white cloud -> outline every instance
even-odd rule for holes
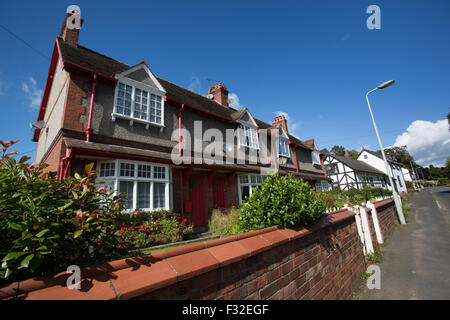
[[[37,88],[37,83],[35,79],[31,76],[30,75],[27,81],[22,81],[22,90],[25,94],[27,97],[29,101],[29,106],[30,110],[38,109],[41,103],[41,102],[43,90]]]
[[[229,100],[229,106],[233,108],[238,110],[243,108],[244,107],[240,105],[240,103],[238,95],[235,93],[230,93],[228,98]]]
[[[188,90],[201,94],[201,84],[200,80],[197,75],[193,72],[192,71],[190,78],[190,82],[188,86]]]
[[[278,116],[284,115],[287,121],[288,129],[290,134],[294,135],[295,134],[297,129],[299,128],[302,123],[300,120],[296,121],[295,121],[290,117],[288,113],[281,111],[277,111],[274,113]]]
[[[406,145],[409,152],[414,158],[417,163],[422,166],[427,166],[431,164],[440,167],[445,166],[446,159],[450,156],[450,133],[448,129],[448,120],[439,120],[434,123],[429,121],[417,120],[411,123],[405,132],[396,139],[394,146],[401,146]]]

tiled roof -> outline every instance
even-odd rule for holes
[[[344,156],[339,156],[332,154],[328,154],[349,167],[357,171],[368,172],[380,174],[385,175],[384,173],[373,167],[362,161],[351,158],[347,158]]]
[[[133,67],[131,66],[79,45],[75,46],[68,45],[61,37],[57,37],[58,45],[60,49],[63,61],[67,62],[109,77],[112,77]],[[239,117],[242,111],[229,107],[225,107],[213,100],[179,86],[161,78],[157,77],[157,79],[167,92],[167,96],[179,102],[184,103],[205,112],[213,114],[233,122]],[[270,129],[272,125],[258,119],[254,118],[257,124],[260,129]],[[301,142],[302,141],[289,134],[291,141],[306,149],[312,149]]]

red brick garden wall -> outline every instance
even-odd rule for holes
[[[247,254],[253,252],[257,253],[234,263],[228,264],[197,276],[137,297],[137,299],[228,299],[236,300],[250,299],[349,299],[353,290],[360,285],[360,276],[364,269],[364,261],[353,215],[343,212],[348,216],[342,221],[311,233],[289,240],[296,233],[286,230],[278,230],[228,244],[230,251],[228,255],[232,256],[231,250]],[[225,249],[210,248],[211,255],[218,256],[223,254]],[[271,241],[272,244],[268,250],[258,253],[261,246],[266,247]]]
[[[282,229],[273,227],[218,239],[165,250],[147,255],[115,261],[105,264],[82,269],[80,290],[69,290],[66,286],[66,280],[68,276],[65,272],[49,277],[31,279],[0,288],[0,299],[159,299],[350,299],[352,292],[360,286],[360,277],[365,268],[362,246],[357,230],[354,213],[345,209],[323,217],[318,223],[307,228],[297,229]],[[383,234],[385,238],[392,230],[395,224],[393,200],[384,200],[376,204]]]
[[[384,241],[389,237],[395,227],[396,215],[395,207],[394,203],[392,199],[386,199],[388,200],[383,200],[375,203],[375,207],[377,211],[381,231]]]

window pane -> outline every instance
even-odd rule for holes
[[[161,101],[162,101],[161,97],[153,94],[151,94],[150,97],[150,121],[153,122],[160,124],[162,123],[161,120],[161,115],[162,105]]]
[[[132,87],[119,82],[118,91],[116,105],[116,112],[120,114],[128,115],[128,117],[131,113],[131,97]]]
[[[143,165],[139,164],[138,167],[138,177],[147,178],[151,178],[151,166],[149,165]]]
[[[156,181],[153,185],[153,209],[165,208],[165,183],[156,183]]]
[[[120,192],[124,192],[126,193],[122,195],[122,199],[126,207],[126,208],[131,209],[133,208],[133,196],[134,182],[124,181],[120,181],[120,186],[119,190]]]
[[[120,176],[127,177],[134,177],[134,164],[132,163],[120,163]]]
[[[156,179],[166,179],[166,168],[164,167],[155,166],[153,167],[154,171],[153,178]]]
[[[150,208],[150,182],[138,182],[137,201],[137,208]]]
[[[245,184],[248,183],[248,175],[243,175],[239,177],[240,181],[241,184]]]
[[[246,197],[248,197],[250,195],[250,191],[249,186],[242,186],[241,189],[241,201],[244,201]]]
[[[100,168],[100,172],[99,176],[101,177],[104,177],[115,176],[115,164],[114,162],[112,162],[107,163],[101,163]]]

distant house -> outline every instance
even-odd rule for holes
[[[407,189],[405,181],[403,174],[402,169],[399,164],[395,158],[388,155],[386,155],[390,171],[393,179],[394,185],[395,190],[400,193],[406,193]],[[387,174],[384,162],[381,156],[377,153],[366,149],[362,149],[358,156],[358,160],[362,161],[387,175]],[[391,190],[390,186],[387,187]]]
[[[332,189],[337,189],[348,190],[352,188],[360,189],[365,185],[373,187],[377,187],[386,188],[387,186],[388,177],[381,171],[373,167],[362,161],[356,160],[349,156],[348,152],[346,152],[346,156],[338,156],[331,153],[324,156],[324,164],[327,176],[333,180],[332,185]]]
[[[409,170],[404,168],[401,168],[402,173],[405,181],[407,181],[412,182],[413,180],[413,176]]]
[[[324,175],[326,175],[326,172],[323,166],[324,165],[323,160],[324,155],[320,153],[314,139],[311,139],[301,142],[307,147],[312,150],[311,157],[312,155],[312,164],[315,170],[316,169],[320,169],[322,168],[324,172]],[[328,180],[316,180],[315,185],[317,191],[327,191],[331,189],[331,186]]]

